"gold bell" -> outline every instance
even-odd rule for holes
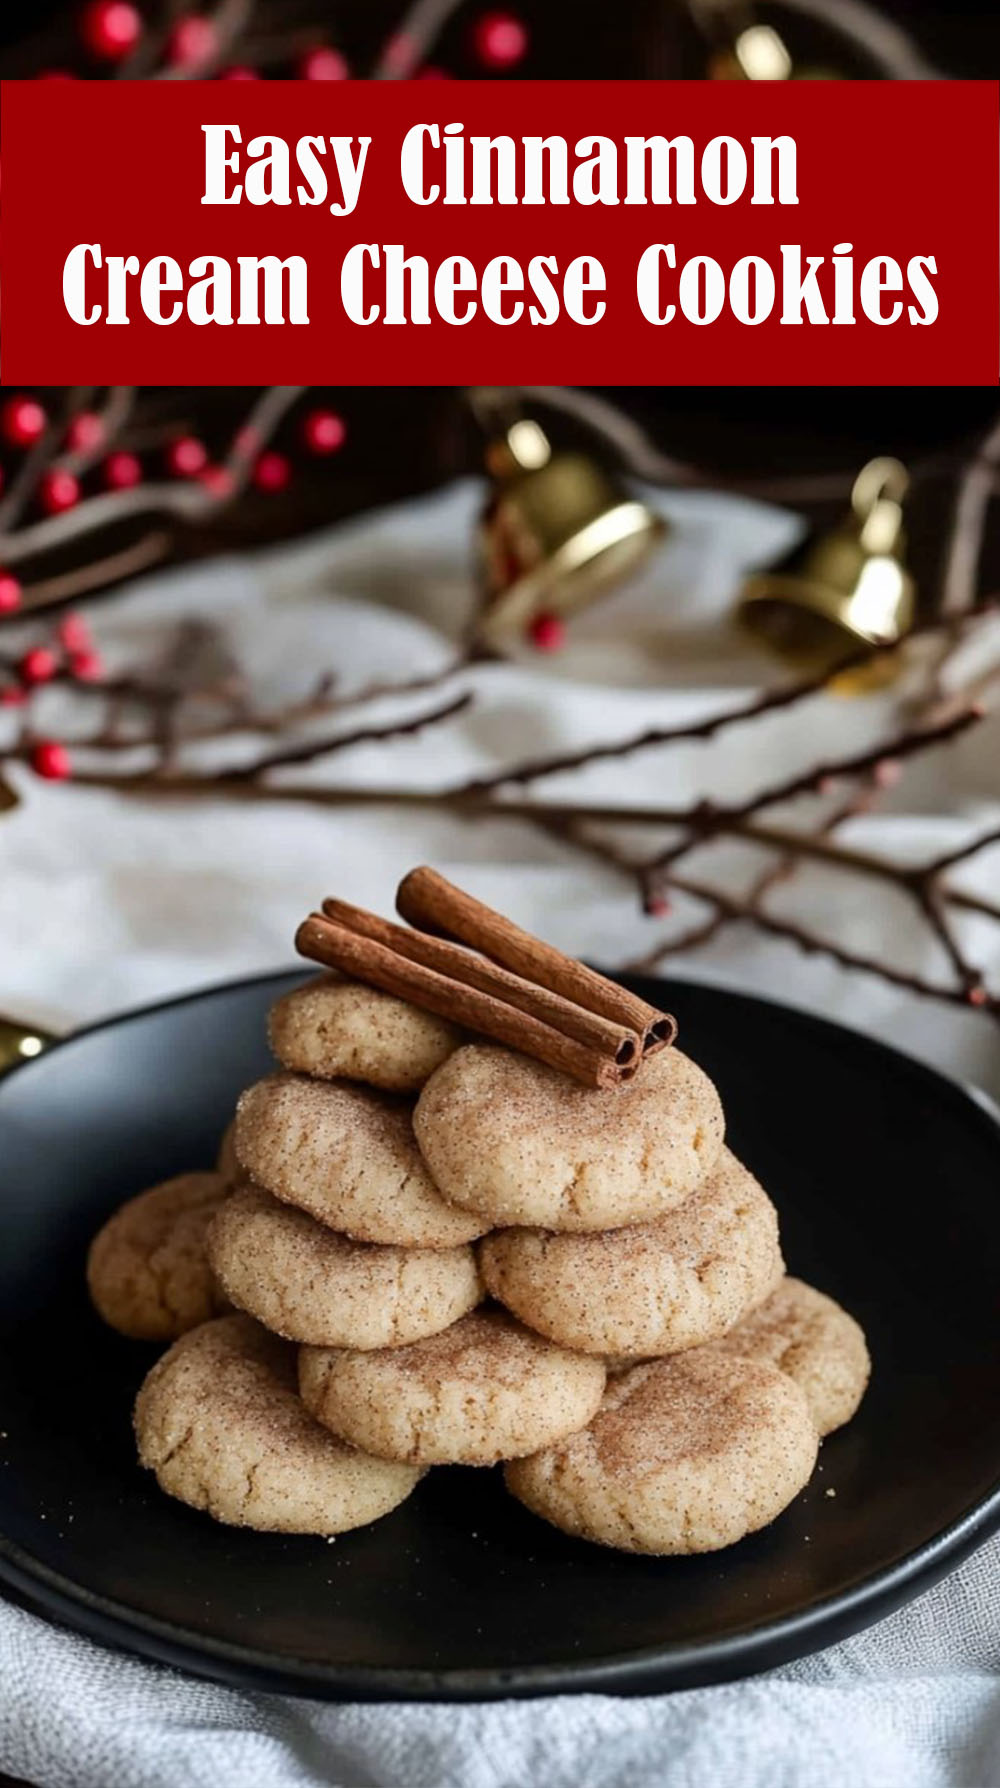
[[[709,78],[719,80],[750,80],[755,81],[837,79],[836,72],[823,67],[796,66],[784,40],[773,26],[751,20],[745,7],[706,5],[703,0],[700,10],[704,25],[715,34],[723,26],[727,14],[740,12],[740,24],[728,30],[724,41],[712,52],[708,67]]]
[[[778,566],[752,575],[742,588],[739,611],[741,620],[778,649],[796,659],[835,661],[856,651],[860,644],[876,645],[895,642],[913,626],[916,585],[906,565],[902,502],[910,480],[904,466],[896,459],[879,456],[864,466],[854,482],[849,513],[831,533],[810,538]]]
[[[479,633],[495,647],[528,629],[540,614],[572,614],[636,569],[666,532],[666,523],[639,500],[629,496],[612,475],[581,452],[554,452],[542,427],[532,418],[520,417],[490,442],[485,461],[494,484],[480,519],[478,540],[484,607]]]

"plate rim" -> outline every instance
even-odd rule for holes
[[[750,1675],[830,1645],[883,1617],[934,1584],[1000,1528],[1000,1464],[993,1487],[923,1544],[879,1571],[802,1609],[723,1637],[709,1636],[681,1645],[652,1645],[628,1653],[556,1664],[452,1669],[318,1663],[230,1642],[166,1621],[94,1592],[55,1571],[0,1532],[0,1586],[12,1591],[19,1604],[96,1642],[233,1687],[333,1700],[454,1702],[536,1697],[568,1693],[641,1694],[704,1686]],[[622,980],[702,992],[765,1008],[807,1028],[843,1038],[877,1056],[885,1056],[959,1103],[1000,1142],[1000,1111],[989,1098],[915,1056],[838,1020],[745,989],[690,977],[621,975]],[[107,1016],[71,1032],[0,1076],[0,1107],[7,1085],[28,1072],[41,1070],[48,1059],[95,1034],[202,1000],[277,982],[305,978],[310,972],[291,967],[228,979]]]

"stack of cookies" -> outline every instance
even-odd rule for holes
[[[573,1056],[573,1072],[459,1025],[429,984],[415,987],[423,1005],[388,990],[382,957],[369,953],[362,964],[374,984],[333,972],[284,996],[271,1011],[269,1038],[281,1070],[244,1093],[215,1174],[188,1174],[140,1196],[113,1217],[91,1247],[89,1282],[100,1313],[125,1333],[175,1341],[147,1378],[135,1408],[139,1453],[165,1490],[222,1520],[266,1529],[331,1534],[365,1523],[399,1504],[429,1466],[504,1464],[507,1486],[526,1506],[567,1532],[628,1550],[668,1554],[721,1548],[774,1519],[810,1478],[821,1437],[851,1417],[868,1380],[868,1356],[859,1326],[828,1298],[784,1274],[775,1209],[755,1178],[724,1145],[722,1103],[710,1079],[676,1047],[658,1047],[614,1080]],[[658,1043],[672,1035],[659,1014]]]

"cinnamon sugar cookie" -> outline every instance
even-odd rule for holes
[[[239,1169],[235,1151],[235,1118],[227,1126],[220,1139],[216,1163],[216,1171],[230,1181],[236,1179]]]
[[[91,1297],[104,1322],[133,1339],[171,1340],[225,1308],[225,1301],[214,1284],[206,1253],[206,1234],[212,1219],[230,1192],[228,1181],[218,1173],[201,1172],[179,1175],[136,1196],[119,1208],[94,1238],[87,1258],[87,1279]]]
[[[859,1324],[831,1298],[798,1279],[786,1277],[771,1297],[714,1346],[721,1351],[768,1362],[792,1377],[804,1393],[821,1436],[825,1436],[851,1419],[860,1403],[870,1376],[870,1360],[864,1334]]]
[[[242,1095],[237,1110],[235,1146],[239,1163],[254,1181],[279,1198],[359,1241],[415,1248],[449,1248],[469,1241],[484,1233],[488,1222],[449,1205],[439,1192],[416,1146],[409,1103],[369,1089],[282,1073],[259,1082]]]
[[[174,1344],[147,1376],[136,1401],[134,1424],[141,1463],[154,1471],[162,1490],[223,1522],[264,1531],[334,1534],[369,1523],[402,1503],[422,1474],[411,1467],[374,1460],[341,1443],[308,1415],[296,1393],[294,1349],[238,1314],[201,1325]]]
[[[695,1553],[723,1548],[772,1521],[807,1483],[817,1458],[818,1436],[803,1393],[790,1378],[769,1364],[720,1354],[706,1347],[639,1366],[611,1380],[601,1406],[589,1427],[566,1442],[505,1466],[506,1483],[514,1495],[539,1515],[570,1534],[629,1551],[658,1554]]]
[[[724,1125],[720,1098],[708,1077],[680,1051],[669,1047],[645,1062],[633,1080],[614,1090],[586,1089],[537,1061],[495,1046],[474,1044],[460,1048],[431,1076],[416,1105],[413,1127],[425,1160],[445,1197],[495,1225],[528,1225],[570,1231],[609,1229],[660,1216],[680,1204],[713,1166],[721,1149]]]
[[[402,1345],[448,1327],[481,1300],[481,1285],[473,1252],[468,1245],[451,1249],[407,1249],[354,1242],[254,1186],[239,1187],[223,1207],[208,1236],[208,1254],[217,1278],[231,1302],[286,1339],[317,1345],[368,1349]]]
[[[457,1027],[398,998],[330,972],[278,999],[268,1016],[271,1049],[284,1067],[322,1078],[346,1077],[390,1091],[415,1093],[460,1043],[464,1035]]]
[[[563,1234],[537,1229],[501,1229],[480,1244],[480,1264],[487,1289],[526,1323],[563,1346],[594,1354],[644,1358],[672,1353],[722,1335],[770,1294],[783,1274],[776,1211],[754,1177],[726,1148],[712,1172],[679,1208],[651,1223],[587,1234]]]
[[[536,1451],[582,1428],[595,1414],[606,1382],[603,1363],[552,1346],[499,1310],[473,1312],[443,1332],[409,1346],[365,1353],[303,1348],[299,1365],[300,1392],[308,1409],[344,1440],[380,1457],[420,1464],[443,1463],[490,1464]]]

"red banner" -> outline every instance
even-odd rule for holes
[[[0,269],[5,383],[378,383],[995,384],[998,376],[998,83],[426,82],[407,83],[4,82],[0,96]]]

